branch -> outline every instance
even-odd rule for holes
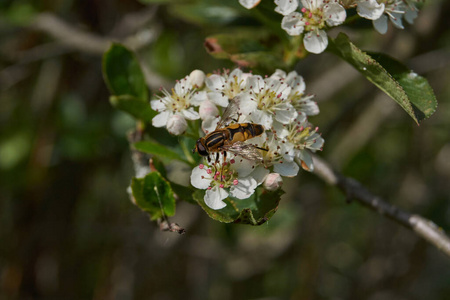
[[[317,156],[313,156],[314,166],[314,173],[326,182],[331,185],[337,186],[340,190],[344,192],[348,199],[353,199],[387,217],[411,230],[450,257],[450,238],[446,235],[444,231],[431,221],[418,215],[412,214],[402,210],[395,206],[390,204],[381,198],[371,193],[359,182],[351,178],[346,177],[339,173],[333,170],[329,164]]]

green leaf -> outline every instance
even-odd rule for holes
[[[345,34],[340,33],[335,40],[330,39],[330,43],[327,49],[345,60],[352,65],[370,81],[383,91],[401,106],[413,119],[417,124],[432,115],[436,109],[437,103],[435,96],[432,89],[426,79],[416,74],[397,61],[385,55],[377,54],[370,55],[364,52],[351,43]]]
[[[129,114],[135,118],[147,122],[151,122],[152,118],[156,116],[156,112],[152,110],[148,102],[144,102],[131,95],[122,95],[118,96],[110,96],[110,102],[112,106]]]
[[[190,164],[190,163],[177,153],[169,149],[165,146],[158,143],[156,143],[148,141],[142,141],[133,144],[134,148],[139,151],[146,153],[157,155],[161,157],[162,157],[173,160],[173,159],[181,161]]]
[[[133,53],[121,44],[113,43],[107,52],[103,56],[103,73],[104,79],[111,93],[112,94],[117,96],[124,95],[130,95],[144,102],[148,102],[148,91],[144,76],[137,59]]]
[[[204,198],[205,191],[201,190],[197,190],[193,195],[194,198],[210,217],[221,222],[228,223],[235,223],[255,225],[261,225],[270,219],[277,210],[281,195],[284,193],[281,189],[272,192],[259,188],[258,188],[254,194],[247,199],[240,200],[230,197],[224,200],[227,204],[225,208],[218,210],[214,210],[205,205]]]
[[[175,200],[173,191],[169,182],[163,178],[159,172],[151,172],[143,178],[132,178],[131,188],[135,203],[139,207],[144,211],[149,212],[151,220],[155,220],[164,216],[164,215],[168,217],[175,215]]]

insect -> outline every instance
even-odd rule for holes
[[[223,152],[225,161],[227,151],[233,153],[251,161],[262,161],[262,156],[259,150],[267,151],[267,149],[261,148],[244,142],[247,140],[260,135],[264,133],[264,127],[261,125],[253,123],[235,123],[230,125],[231,121],[237,122],[239,106],[240,98],[237,96],[230,100],[230,101],[214,131],[197,140],[193,153],[197,152],[202,156],[207,156],[209,162],[211,161],[210,156],[211,153],[216,153],[216,161],[218,161],[220,152]]]

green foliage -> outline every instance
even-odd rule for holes
[[[189,162],[180,155],[177,153],[169,149],[165,146],[158,143],[156,143],[148,141],[143,141],[135,143],[133,145],[135,149],[145,153],[156,155],[171,160],[178,160],[186,163],[189,164]]]
[[[417,124],[424,119],[428,118],[436,110],[437,102],[433,92],[426,79],[413,72],[399,62],[385,55],[379,54],[368,54],[364,52],[351,43],[345,34],[340,33],[335,40],[330,39],[330,43],[328,50],[337,55],[352,65],[370,81],[388,95],[404,109],[413,119]]]
[[[156,115],[156,112],[152,110],[148,103],[139,99],[134,96],[128,95],[121,95],[117,96],[110,96],[110,101],[111,105],[120,110],[126,112],[135,118],[139,120],[147,122],[151,122],[152,118]]]
[[[280,189],[272,192],[259,188],[258,188],[252,196],[246,199],[242,200],[229,197],[223,201],[228,205],[220,210],[214,210],[207,206],[204,201],[204,191],[198,190],[193,194],[194,198],[210,217],[218,221],[225,223],[236,223],[254,225],[261,225],[270,219],[276,211],[281,197],[285,193]]]
[[[111,93],[112,94],[118,96],[127,95],[132,96],[144,102],[148,102],[148,91],[144,76],[140,67],[137,59],[133,53],[121,44],[113,43],[109,50],[103,55],[103,72],[105,81]]]
[[[161,176],[159,172],[154,171],[148,174],[143,178],[138,178],[134,177],[131,184],[132,194],[136,204],[139,207],[144,211],[148,212],[152,221],[163,217],[164,216],[173,216],[175,213],[175,200],[173,191],[169,182]]]

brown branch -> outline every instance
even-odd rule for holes
[[[360,203],[402,225],[411,230],[450,257],[450,238],[446,235],[444,231],[431,221],[418,215],[411,214],[387,202],[381,198],[373,194],[369,191],[359,182],[351,178],[346,177],[332,169],[330,165],[319,157],[313,156],[314,166],[314,173],[326,182],[331,185],[337,186],[347,196],[349,200],[355,200]]]

